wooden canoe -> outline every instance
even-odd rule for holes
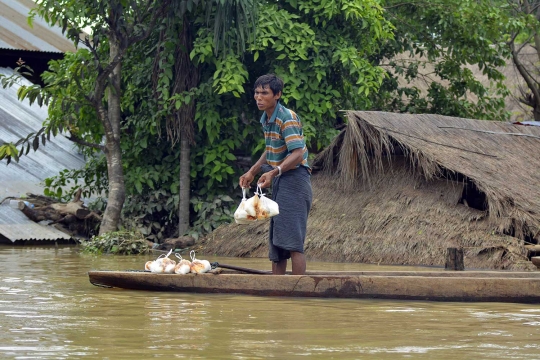
[[[243,274],[235,272],[225,272],[218,274],[190,274],[186,275],[168,274],[156,274],[140,271],[89,271],[89,281],[96,286],[112,287],[136,290],[163,291],[198,293],[227,293],[270,296],[314,297],[339,298],[375,298],[408,300],[496,302],[540,303],[540,272],[470,271],[373,271],[349,272],[309,272],[305,275],[286,275],[282,276],[270,275]]]

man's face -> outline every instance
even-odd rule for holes
[[[258,109],[264,111],[268,109],[271,109],[275,107],[281,95],[281,91],[275,95],[268,85],[264,87],[260,86],[255,89],[254,98],[257,104]]]

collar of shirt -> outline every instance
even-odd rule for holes
[[[278,101],[271,117],[268,121],[268,123],[274,123],[277,116],[277,115],[282,106],[279,101]],[[263,112],[263,114],[261,117],[260,121],[263,125],[267,123],[267,116],[266,112]]]

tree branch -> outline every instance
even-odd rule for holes
[[[419,64],[424,65],[424,68],[429,62],[426,60],[408,59],[402,58],[404,59],[390,59],[395,63],[404,66],[406,66],[405,62],[411,63],[415,63]],[[383,64],[379,64],[379,66],[394,66],[389,63],[381,63]],[[401,64],[398,63],[402,62],[401,63]]]
[[[533,36],[535,44],[537,49],[540,48],[540,37],[536,31],[533,31]],[[530,14],[535,10],[531,10],[531,8],[528,0],[523,0],[523,3],[528,14]],[[537,50],[537,55],[540,61],[540,54]]]
[[[102,71],[101,62],[94,46],[90,43],[89,36],[85,36],[83,43],[89,48],[97,63],[97,65],[98,73],[101,69]]]
[[[105,151],[105,147],[101,145],[93,143],[88,142],[81,139],[72,134],[70,135],[72,136],[64,136],[69,140],[80,145],[85,146],[103,151]]]
[[[418,5],[418,2],[402,2],[404,3],[400,3],[393,5],[385,7],[383,8],[386,9],[386,10],[398,7],[409,5]]]
[[[515,40],[520,33],[519,31],[514,33],[513,33],[510,40],[507,43],[508,46],[513,46],[511,45],[515,43]]]
[[[130,45],[146,38],[151,32],[158,18],[162,16],[163,9],[169,4],[169,1],[159,1],[160,6],[159,9],[153,12],[150,12],[152,17],[150,24],[142,34],[128,38],[123,34],[122,30],[114,32],[114,35],[109,34],[109,38],[115,36],[119,46],[118,52],[114,58],[103,68],[101,68],[95,81],[94,93],[91,99],[92,103],[99,113],[105,111],[101,103],[103,94],[106,87],[107,79],[122,59]],[[99,115],[103,122],[106,130],[112,130],[111,124],[108,121],[108,116]],[[106,18],[107,22],[109,25],[112,33],[114,19]],[[148,5],[146,13],[149,13],[148,9],[154,0],[148,0]]]
[[[540,9],[540,3],[538,4],[537,4],[531,8],[531,13],[533,13],[535,11]],[[537,17],[538,19],[538,15],[537,13]]]
[[[540,93],[538,88],[535,84],[533,80],[528,73],[519,59],[516,52],[515,51],[515,45],[512,43],[510,46],[513,60],[515,65],[518,70],[518,71],[524,79],[528,86],[530,91],[534,94],[534,96],[536,103],[540,102]]]
[[[522,92],[522,97],[519,97],[517,100],[522,104],[527,106],[532,107],[535,105],[533,104],[532,104],[528,101],[523,93]]]
[[[147,29],[143,33],[136,36],[128,37],[126,46],[120,46],[118,54],[115,57],[99,74],[96,80],[96,84],[106,79],[122,59],[124,55],[127,48],[131,45],[146,38],[151,32],[157,20],[162,14],[163,10],[168,2],[169,1],[163,1],[160,7],[159,11],[153,12],[151,22]],[[150,5],[153,0],[149,0],[147,10]],[[121,40],[120,44],[124,45]],[[99,101],[99,99],[96,100]]]
[[[125,49],[120,49],[118,54],[115,57],[103,70],[98,76],[96,79],[96,88],[98,87],[98,83],[104,85],[106,81],[107,78],[113,70],[118,64],[121,60],[122,59],[125,52]],[[93,99],[94,101],[93,102],[97,101],[101,101],[101,97],[100,99]],[[99,92],[96,90],[95,95]],[[104,91],[100,91],[101,95]]]
[[[537,9],[539,5],[537,4],[532,7],[531,6],[528,0],[522,0],[523,3],[522,4],[524,7],[524,13],[528,15],[532,14]]]
[[[149,25],[144,32],[138,35],[130,37],[129,36],[127,40],[128,46],[139,41],[143,40],[149,36],[155,25],[157,21],[157,19],[161,17],[164,9],[169,5],[169,1],[161,1],[161,4],[158,10],[154,11]],[[148,9],[153,0],[149,0],[146,9]]]
[[[522,51],[525,46],[530,45],[529,43],[533,36],[534,35],[530,35],[522,44],[517,51],[518,54]]]

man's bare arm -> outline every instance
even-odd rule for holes
[[[304,153],[303,148],[299,148],[292,151],[289,156],[286,157],[280,166],[281,170],[281,174],[294,168],[303,161],[303,155]],[[258,185],[262,188],[265,188],[271,186],[272,180],[275,177],[279,174],[279,170],[276,168],[262,175],[258,181]]]
[[[265,150],[259,159],[245,174],[240,177],[239,181],[239,185],[243,188],[249,188],[250,185],[254,178],[261,170],[262,165],[266,164],[266,152]]]

